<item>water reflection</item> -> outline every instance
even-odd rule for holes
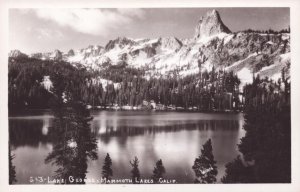
[[[150,177],[155,164],[159,159],[163,160],[166,171],[165,178],[176,179],[178,183],[192,183],[194,179],[194,174],[191,168],[195,159],[199,154],[202,145],[208,138],[212,138],[213,151],[216,159],[220,178],[224,172],[225,164],[235,158],[238,153],[236,145],[244,133],[241,129],[243,120],[241,115],[237,115],[186,113],[155,113],[109,112],[94,112],[90,128],[88,122],[83,126],[79,122],[83,120],[76,117],[76,112],[72,111],[73,119],[84,129],[78,129],[71,123],[64,122],[64,126],[58,126],[58,118],[47,115],[31,116],[32,118],[10,117],[10,142],[16,155],[13,162],[16,167],[16,172],[18,183],[28,183],[29,176],[52,176],[56,178],[63,178],[69,175],[82,178],[99,178],[104,157],[108,152],[112,158],[114,178],[129,178],[131,167],[128,161],[137,156],[140,161],[139,169],[143,178]],[[98,156],[98,160],[93,160],[94,155]]]
[[[49,118],[35,119],[27,120],[29,119],[15,118],[9,120],[9,124],[10,130],[9,135],[10,143],[14,149],[20,146],[25,146],[38,147],[40,143],[46,144],[45,143],[49,142],[50,138],[51,137],[47,137],[48,133],[48,130],[51,124],[49,123],[51,122]]]
[[[54,111],[55,117],[54,115],[53,126],[50,130],[49,134],[53,138],[57,138],[57,140],[54,144],[53,151],[49,154],[45,160],[46,164],[51,162],[59,168],[55,172],[55,179],[67,184],[84,184],[85,182],[87,170],[87,162],[89,157],[92,161],[93,160],[97,159],[97,155],[96,151],[97,147],[95,137],[91,133],[91,131],[89,123],[92,119],[88,111],[83,104],[79,103],[74,103],[70,109],[59,109],[59,112]],[[64,110],[63,112],[60,110]]]
[[[119,122],[120,125],[118,125],[115,120],[113,123],[109,120],[95,120],[92,126],[92,130],[96,135],[105,137],[120,136],[132,136],[148,134],[153,134],[161,132],[176,132],[186,130],[191,131],[196,130],[200,131],[221,129],[224,131],[228,130],[229,131],[239,130],[239,122],[234,120],[220,120],[216,121],[208,120],[200,120],[192,122],[187,122],[175,121],[169,122],[166,120],[164,125],[146,125],[142,127],[138,126],[135,126],[133,122],[130,122],[131,126],[127,125],[123,122]],[[102,126],[96,126],[100,124]]]

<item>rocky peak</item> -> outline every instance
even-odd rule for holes
[[[135,43],[134,41],[128,38],[124,37],[118,37],[118,38],[114,40],[110,40],[105,47],[105,50],[108,51],[114,48],[115,47],[117,46],[115,45],[119,45],[120,48],[122,48],[127,45],[134,45]]]
[[[211,10],[213,11],[207,13],[204,17],[201,17],[196,27],[195,32],[195,39],[199,39],[203,37],[208,37],[221,33],[231,33],[227,26],[225,26],[221,19],[220,15],[219,15],[218,11],[214,10]]]
[[[80,50],[81,54],[83,54],[86,59],[86,57],[95,56],[99,56],[103,51],[103,47],[98,45],[89,45],[88,47]]]
[[[74,56],[75,54],[73,49],[70,49],[67,54],[69,56]]]
[[[9,57],[17,58],[15,57],[27,57],[27,55],[18,50],[12,50],[11,52],[10,50]]]
[[[102,47],[98,45],[90,45],[85,49],[88,50],[99,50],[103,48],[104,47]]]
[[[55,60],[61,60],[62,58],[62,52],[58,50],[55,50],[51,55],[51,57]]]

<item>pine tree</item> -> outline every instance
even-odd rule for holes
[[[132,162],[131,160],[130,163],[132,167],[131,173],[133,182],[134,184],[139,183],[141,176],[140,177],[140,172],[138,167],[139,161],[137,157],[135,157]]]
[[[65,104],[61,101],[53,101],[53,108],[52,108],[54,115],[53,126],[49,133],[50,137],[57,139],[53,147],[53,151],[46,156],[45,162],[55,164],[57,168],[55,178],[65,178],[71,176],[75,178],[82,178],[82,180],[77,180],[73,183],[66,179],[66,184],[85,184],[84,179],[86,178],[87,168],[88,167],[87,163],[88,159],[94,160],[97,159],[97,153],[96,151],[97,147],[96,138],[92,135],[89,123],[91,121],[91,117],[89,112],[86,108],[84,103],[80,102],[72,102]]]
[[[152,179],[153,179],[154,183],[158,183],[159,179],[163,178],[163,174],[165,174],[166,173],[165,168],[163,165],[162,161],[161,159],[156,162],[156,167],[154,167]]]
[[[245,86],[244,90],[245,96],[245,102],[244,117],[245,121],[244,126],[246,133],[238,147],[247,166],[243,166],[240,160],[235,160],[226,167],[226,177],[221,181],[224,182],[237,183],[241,182],[246,183],[254,182],[259,183],[291,183],[291,135],[290,96],[290,83],[286,81],[285,90],[267,79],[259,79],[257,76],[252,84]],[[282,77],[283,81],[285,79],[283,71]],[[263,86],[266,82],[269,86]]]
[[[15,156],[13,155],[12,155],[10,147],[9,148],[9,184],[14,184],[12,183],[17,182],[16,178],[16,174],[15,167],[12,162],[12,160],[13,160]]]
[[[221,182],[224,183],[255,183],[254,177],[253,175],[254,173],[253,166],[244,165],[243,161],[240,156],[236,156],[238,157],[232,162],[229,162],[226,166],[225,175],[221,178]]]
[[[107,154],[105,158],[104,164],[102,168],[102,177],[106,179],[107,181],[110,180],[111,180],[111,178],[113,175],[113,171],[111,167],[112,165],[112,161],[108,153]]]
[[[216,181],[216,176],[218,172],[212,151],[213,150],[212,148],[211,139],[209,139],[203,146],[202,150],[201,151],[201,155],[197,158],[195,159],[194,164],[192,167],[194,171],[197,178],[195,179],[195,183],[215,183]]]

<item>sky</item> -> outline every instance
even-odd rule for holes
[[[289,8],[157,8],[141,9],[137,8],[131,9],[123,9],[9,9],[9,46],[10,50],[17,49],[28,54],[38,52],[50,52],[58,49],[65,52],[71,49],[79,49],[84,48],[90,45],[98,45],[105,46],[109,41],[118,37],[141,38],[153,38],[174,36],[178,38],[189,38],[193,37],[195,28],[199,19],[209,11],[216,9],[219,13],[224,24],[233,32],[251,28],[252,29],[266,30],[269,29],[279,30],[287,28],[290,24],[290,12]]]

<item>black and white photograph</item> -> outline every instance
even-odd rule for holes
[[[81,185],[97,188],[115,186],[147,186],[150,191],[152,186],[176,187],[182,184],[201,190],[203,186],[238,184],[242,190],[244,184],[276,184],[293,185],[298,177],[293,175],[294,166],[293,162],[293,142],[299,138],[299,132],[293,132],[291,106],[295,107],[293,92],[300,92],[291,86],[298,79],[292,72],[295,56],[292,45],[298,43],[292,37],[294,29],[299,31],[292,23],[291,6],[240,6],[236,7],[200,6],[125,7],[120,6],[94,7],[10,7],[7,11],[7,22],[8,28],[6,60],[6,92],[0,93],[7,96],[7,130],[5,150],[6,168],[7,187],[23,186],[19,189],[38,186]]]

